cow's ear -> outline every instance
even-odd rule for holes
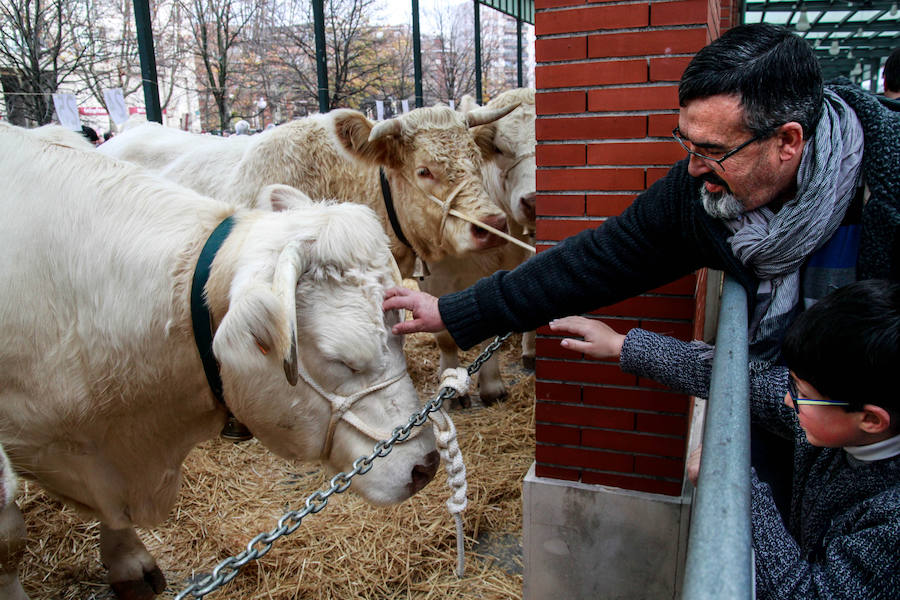
[[[383,136],[373,141],[369,141],[373,125],[363,114],[356,111],[346,110],[334,111],[335,130],[339,141],[347,152],[366,163],[394,168],[398,168],[402,163],[400,159],[400,153],[401,143],[398,136],[392,135]]]
[[[497,157],[500,152],[494,143],[494,139],[496,134],[496,127],[495,123],[483,124],[470,129],[470,131],[484,159],[490,161]]]
[[[274,212],[278,212],[295,208],[310,206],[314,203],[307,195],[295,188],[281,184],[275,184],[264,187],[257,196],[256,206],[259,208],[270,208]]]
[[[246,287],[233,296],[228,309],[215,334],[213,342],[213,351],[216,358],[223,367],[240,372],[258,367],[260,359],[273,352],[275,357],[286,353],[291,344],[290,333],[292,329],[287,319],[295,317],[286,314],[281,301],[273,292],[271,287],[260,282]]]

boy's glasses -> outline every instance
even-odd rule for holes
[[[844,401],[827,399],[812,399],[800,397],[796,384],[793,377],[789,376],[789,381],[788,392],[791,398],[795,411],[799,416],[800,410],[800,405],[816,405],[839,406],[849,406],[849,403]]]

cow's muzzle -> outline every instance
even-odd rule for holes
[[[440,461],[440,457],[438,451],[432,451],[425,456],[424,464],[418,464],[413,467],[411,474],[411,482],[408,484],[410,497],[415,494],[426,486],[434,477],[437,471]]]
[[[500,246],[506,243],[506,240],[474,224],[470,224],[470,232],[476,249],[482,250]],[[502,215],[486,217],[481,220],[487,225],[505,233],[508,233],[506,217]]]

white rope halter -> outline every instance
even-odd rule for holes
[[[506,233],[486,224],[479,220],[457,210],[452,208],[452,202],[464,186],[465,182],[458,184],[443,201],[424,190],[404,175],[403,176],[407,183],[416,189],[427,198],[434,202],[441,207],[442,213],[439,235],[439,245],[443,240],[444,229],[448,214],[454,216],[475,225],[525,249],[533,253],[537,252],[534,247]],[[522,160],[527,157],[523,156]]]
[[[347,396],[341,396],[324,390],[303,368],[302,363],[298,363],[298,374],[311,388],[328,401],[331,407],[331,417],[320,457],[324,458],[329,456],[333,445],[334,436],[337,424],[342,420],[371,439],[376,441],[390,438],[393,432],[385,432],[369,426],[350,410],[355,403],[364,397],[376,391],[386,388],[406,376],[408,372],[404,370],[383,381]],[[421,428],[412,432],[408,439],[415,437],[421,433]]]
[[[506,180],[508,173],[526,159],[530,158],[535,157],[535,151],[530,151],[532,152],[525,153],[515,156],[511,165],[502,170],[500,175],[503,180]]]

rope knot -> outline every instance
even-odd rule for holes
[[[465,368],[458,367],[456,368],[449,368],[444,371],[441,377],[440,389],[447,387],[455,390],[458,398],[468,395],[468,390],[471,383],[471,378]]]

